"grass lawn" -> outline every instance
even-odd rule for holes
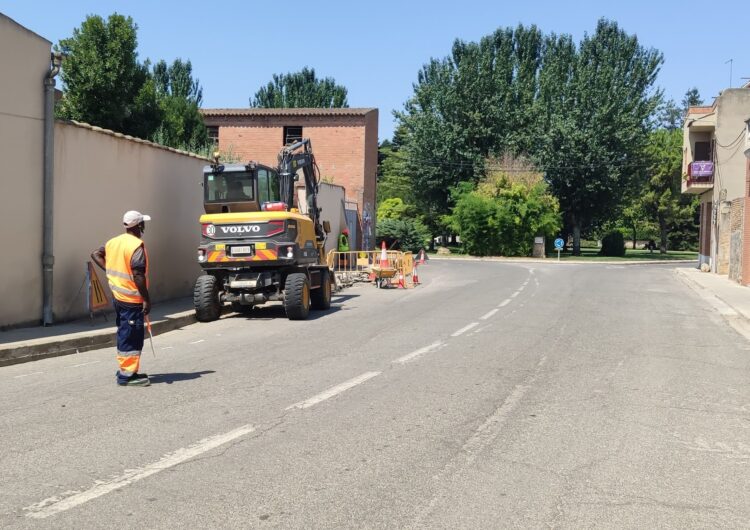
[[[599,256],[599,248],[581,248],[581,256],[573,256],[571,252],[565,253],[561,253],[560,260],[580,260],[603,261],[627,261],[650,260],[662,260],[666,261],[673,260],[698,260],[698,253],[690,251],[669,251],[665,254],[661,254],[657,250],[652,253],[647,250],[635,249],[637,250],[627,249],[625,257],[613,257]],[[547,257],[553,259],[557,259],[557,253],[554,252]]]

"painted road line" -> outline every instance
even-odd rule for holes
[[[122,475],[102,481],[97,481],[93,488],[66,496],[58,496],[49,498],[24,508],[27,517],[41,519],[63,512],[114,491],[127,486],[150,476],[178,465],[250,433],[255,429],[249,425],[245,425],[226,433],[206,438],[185,448],[179,449],[166,455],[156,462],[152,463],[140,468],[126,470]]]
[[[480,316],[480,320],[486,320],[490,318],[496,314],[496,313],[500,310],[496,308],[494,309],[493,309],[481,317]]]
[[[511,296],[511,298],[513,298],[517,297],[520,293],[520,291],[518,291],[514,292]]]
[[[479,325],[477,322],[473,322],[455,332],[450,336],[455,337],[457,337],[470,330]]]
[[[506,299],[497,306],[500,308],[501,308],[507,305],[511,302],[511,299]]]
[[[79,364],[68,366],[71,367],[79,367],[86,366],[94,364],[101,362],[100,360],[95,360],[97,361],[93,361]]]
[[[436,350],[445,344],[445,343],[441,341],[437,341],[430,345],[419,349],[397,359],[391,362],[395,363],[404,364],[409,362],[417,358],[422,355]]]
[[[367,372],[355,378],[333,387],[304,401],[299,402],[289,406],[284,410],[296,409],[303,409],[311,407],[321,402],[331,398],[351,388],[367,381],[381,374],[381,372]]]
[[[173,349],[173,347],[171,346],[166,346],[161,348],[162,350]]]
[[[39,371],[41,372],[36,372],[20,375],[14,376],[14,378],[23,378],[31,376],[43,374],[45,372],[43,372]]]
[[[194,344],[198,344],[206,341],[204,340],[206,339],[202,339],[195,341],[188,343],[192,345]]]

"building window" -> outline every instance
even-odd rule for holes
[[[283,131],[284,137],[284,145],[288,145],[302,140],[302,126],[286,126]]]
[[[711,142],[705,141],[695,141],[695,152],[694,161],[712,161],[711,150]]]
[[[217,146],[219,142],[219,126],[208,126],[206,127],[209,140],[214,146]]]

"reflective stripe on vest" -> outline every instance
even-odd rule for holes
[[[131,263],[134,252],[143,245],[143,241],[129,233],[125,233],[108,241],[105,246],[106,274],[110,288],[114,297],[121,302],[137,304],[144,303],[133,277]],[[148,258],[144,245],[144,256],[146,263],[146,272],[148,272]]]

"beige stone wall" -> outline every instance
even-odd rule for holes
[[[64,320],[85,314],[85,290],[78,294],[85,272],[84,266],[92,250],[104,244],[106,240],[123,232],[121,215],[130,208],[151,215],[144,237],[151,261],[150,282],[152,297],[155,302],[191,295],[196,276],[201,272],[196,260],[196,250],[200,237],[198,218],[203,211],[201,180],[203,168],[208,162],[204,159],[81,125],[58,121],[55,128],[55,209],[54,252],[55,256],[53,308],[56,320]]]
[[[744,208],[745,198],[741,197],[732,201],[730,212],[730,248],[729,267],[728,274],[729,278],[735,281],[740,282],[742,278],[743,236],[744,222]]]
[[[0,126],[0,184],[0,224],[3,228],[0,258],[0,291],[4,299],[0,306],[0,327],[15,322],[40,321],[42,292],[41,277],[42,233],[43,133],[44,101],[43,77],[49,71],[51,43],[0,14],[0,73]]]

